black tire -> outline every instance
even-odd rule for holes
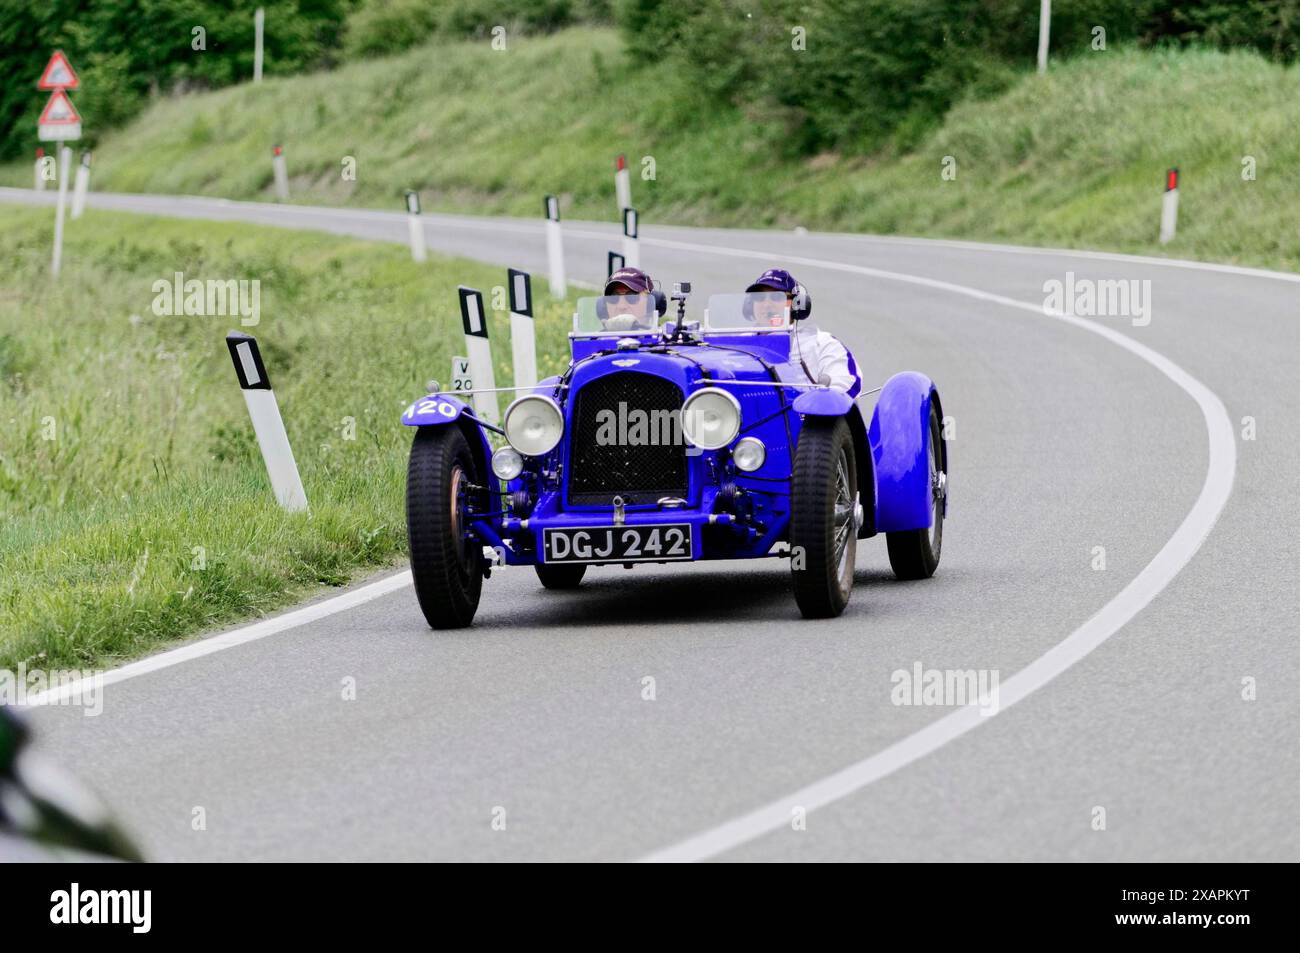
[[[577,588],[580,584],[587,568],[587,564],[536,564],[534,568],[539,579],[546,589],[557,590],[568,590]]]
[[[471,450],[459,426],[451,424],[419,428],[413,441],[408,468],[407,495],[407,521],[412,573],[418,602],[429,625],[435,629],[461,628],[471,624],[479,602],[483,578],[482,547],[466,544],[461,535],[466,503],[475,502],[483,512],[483,502],[464,484],[485,485],[477,471]]]
[[[896,577],[902,581],[929,578],[936,570],[940,560],[947,476],[945,450],[937,407],[931,402],[929,419],[928,450],[933,519],[931,528],[886,533],[889,560]]]
[[[851,431],[844,419],[807,418],[800,433],[794,461],[791,514],[792,575],[796,602],[804,618],[827,618],[841,615],[852,593],[857,536],[853,513],[857,497],[857,479]],[[802,556],[802,568],[796,568]]]

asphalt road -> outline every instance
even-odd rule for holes
[[[901,368],[931,374],[955,423],[942,566],[931,581],[895,582],[880,538],[859,545],[856,592],[839,620],[801,621],[782,561],[593,570],[576,593],[545,592],[526,567],[493,573],[472,630],[431,633],[401,577],[379,596],[359,583],[350,607],[326,601],[301,625],[244,630],[126,671],[109,689],[99,718],[54,705],[32,711],[42,745],[101,790],[155,860],[444,859],[1300,860],[1294,793],[1300,786],[1296,542],[1300,530],[1295,365],[1300,278],[1065,252],[857,236],[659,227],[643,225],[642,262],[659,280],[692,280],[698,292],[739,290],[766,266],[789,266],[813,292],[815,322],[850,345],[869,388]],[[322,229],[381,240],[405,241],[403,215],[161,197],[92,194],[89,207]],[[425,216],[430,249],[545,273],[541,221]],[[891,672],[923,668],[997,670],[1003,695],[995,717],[951,706],[893,704]],[[1044,312],[1044,281],[1149,279],[1150,324],[1116,316],[1067,320]],[[570,276],[603,279],[606,250],[619,247],[614,224],[564,223]],[[3,201],[49,201],[53,197],[4,189]],[[1256,439],[1241,439],[1245,416],[1255,418]],[[1243,678],[1255,679],[1255,700],[1243,699]]]

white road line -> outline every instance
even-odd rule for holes
[[[104,673],[100,677],[99,684],[105,686],[178,665],[188,661],[261,639],[361,605],[411,585],[412,579],[410,571],[406,570],[317,603],[158,654]],[[31,707],[61,702],[69,698],[82,697],[78,694],[88,680],[84,679],[42,692],[28,699],[26,704]]]
[[[768,804],[642,858],[643,862],[689,862],[711,858],[768,834],[789,827],[794,807],[809,812],[841,799],[931,753],[1000,714],[1071,667],[1113,635],[1152,601],[1193,557],[1214,526],[1230,496],[1235,476],[1236,456],[1235,432],[1222,401],[1207,387],[1168,358],[1109,327],[1024,302],[957,284],[850,264],[781,256],[783,261],[828,270],[845,271],[942,290],[1056,319],[1103,337],[1152,365],[1195,400],[1205,419],[1209,442],[1209,459],[1205,481],[1195,503],[1173,535],[1140,573],[1118,594],[1066,638],[1002,684],[996,715],[982,715],[978,703],[958,709],[878,752]],[[721,249],[687,243],[647,239],[651,243],[688,251],[770,260],[771,253]]]

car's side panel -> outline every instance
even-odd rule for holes
[[[881,390],[870,424],[869,441],[875,466],[877,492],[876,525],[877,531],[886,532],[929,528],[933,517],[927,450],[930,404],[932,397],[938,400],[934,384],[927,376],[916,372],[902,372],[891,377]]]

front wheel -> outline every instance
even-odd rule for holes
[[[470,626],[479,602],[483,578],[482,548],[466,537],[468,511],[483,504],[481,487],[487,482],[480,478],[468,443],[458,425],[422,427],[416,432],[409,458],[406,507],[412,573],[418,602],[429,625],[436,630]]]
[[[826,618],[841,615],[849,600],[853,586],[856,549],[856,523],[853,516],[858,492],[852,437],[845,419],[807,418],[799,435],[794,464],[791,512],[791,548],[794,595],[804,618]]]
[[[947,483],[946,462],[939,413],[931,401],[928,432],[928,475],[932,513],[932,525],[928,528],[886,533],[889,560],[896,577],[901,580],[923,579],[932,576],[937,568],[940,558]]]

